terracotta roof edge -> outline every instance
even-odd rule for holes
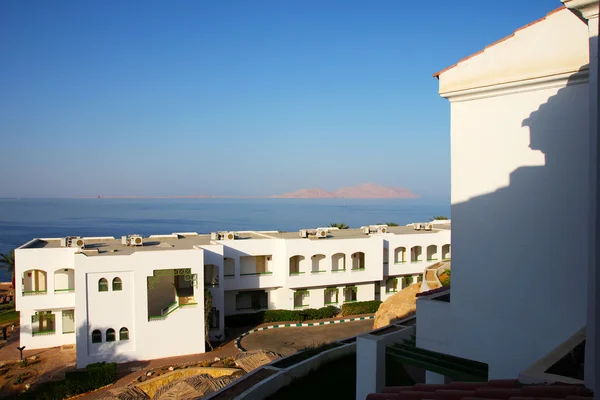
[[[526,25],[519,28],[515,30],[511,34],[500,39],[488,45],[483,49],[479,51],[461,59],[454,64],[440,71],[433,74],[433,77],[439,79],[440,75],[457,66],[461,63],[473,57],[482,53],[487,49],[507,40],[514,37],[515,33],[545,20],[549,16],[567,8],[563,5],[549,12],[543,17],[531,22]]]

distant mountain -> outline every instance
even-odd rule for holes
[[[331,193],[319,188],[312,188],[310,189],[301,189],[294,192],[277,195],[270,196],[268,197],[275,198],[332,198],[336,197]]]
[[[208,195],[204,194],[183,196],[97,196],[97,198],[110,199],[141,199],[146,198],[169,199],[182,199],[237,198],[307,198],[311,199],[328,198],[380,199],[389,198],[417,198],[421,197],[405,188],[398,188],[388,187],[372,183],[364,183],[357,186],[340,188],[331,192],[318,188],[301,189],[293,192],[269,196],[230,196]]]
[[[387,198],[418,198],[419,196],[415,194],[408,189],[404,188],[396,188],[388,187],[372,183],[364,183],[357,186],[340,188],[332,192],[329,192],[319,188],[306,189],[302,189],[289,193],[271,196],[271,198],[353,198],[357,199],[362,198],[380,199]]]

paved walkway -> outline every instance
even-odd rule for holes
[[[321,344],[343,339],[365,333],[373,330],[373,320],[365,320],[361,321],[347,322],[338,324],[309,327],[292,327],[280,329],[272,329],[253,333],[244,337],[241,342],[242,347],[248,350],[254,350],[261,349],[276,352],[286,356],[292,354],[305,347]]]

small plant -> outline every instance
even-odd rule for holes
[[[224,367],[228,368],[232,368],[236,366],[234,361],[230,360],[232,359],[227,359],[223,361],[223,363]]]
[[[347,224],[343,223],[332,223],[328,225],[330,226],[328,227],[332,227],[340,229],[348,229],[350,228]]]
[[[22,384],[29,376],[29,374],[27,373],[21,373],[13,380],[13,384],[16,385]]]
[[[29,361],[26,359],[25,359],[20,362],[21,364],[21,368],[24,368],[28,366],[29,365]]]
[[[441,220],[448,220],[449,218],[445,216],[435,216],[431,218],[430,217],[430,221]]]
[[[206,361],[201,363],[201,367],[209,367],[213,364],[209,361]]]

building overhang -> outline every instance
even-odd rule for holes
[[[598,18],[599,12],[599,0],[561,0],[565,7],[566,7],[585,22],[587,23],[588,19]]]

